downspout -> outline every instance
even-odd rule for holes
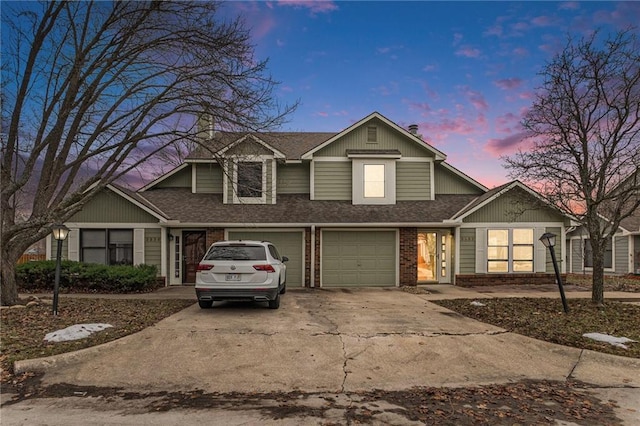
[[[311,243],[310,256],[311,260],[310,271],[310,287],[315,287],[315,232],[316,228],[315,225],[311,225]]]

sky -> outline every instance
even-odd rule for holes
[[[257,59],[269,59],[268,70],[282,84],[275,90],[278,101],[285,103],[301,102],[281,131],[319,131],[338,132],[376,111],[404,128],[416,123],[423,139],[445,153],[450,164],[490,188],[512,180],[499,157],[515,153],[524,134],[520,123],[543,80],[540,74],[545,64],[566,45],[569,36],[580,39],[598,29],[607,35],[640,23],[640,2],[487,2],[445,2],[317,1],[284,0],[280,1],[225,2],[225,13],[241,14],[251,31]]]

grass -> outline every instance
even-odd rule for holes
[[[604,308],[598,309],[590,300],[580,299],[568,299],[569,313],[565,315],[559,295],[557,298],[526,298],[478,299],[484,306],[471,305],[472,299],[439,300],[434,303],[474,319],[500,327],[513,332],[541,340],[558,344],[629,357],[640,358],[640,305],[611,301],[607,301]],[[629,338],[638,342],[627,344],[628,350],[584,337],[583,334],[596,332]]]
[[[0,364],[2,371],[0,382],[5,383],[12,380],[13,362],[20,360],[44,357],[77,350],[109,342],[144,329],[177,312],[193,304],[194,300],[159,300],[127,299],[119,300],[94,298],[94,299],[66,298],[60,303],[58,316],[53,316],[50,304],[40,304],[19,309],[10,309],[4,308],[0,310],[0,321],[2,325],[0,332],[1,349]],[[43,339],[47,333],[62,329],[72,325],[83,323],[108,323],[114,327],[93,334],[87,338],[73,341],[56,343],[48,343]]]

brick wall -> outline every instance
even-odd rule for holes
[[[524,274],[517,274],[482,274],[456,275],[455,280],[455,285],[462,287],[488,286],[511,285],[547,284],[556,284],[555,274],[540,273]],[[561,274],[562,281],[566,283],[566,274]]]
[[[314,277],[314,282],[316,287],[320,286],[320,243],[321,229],[318,227],[315,232],[315,253],[314,266],[315,270]]]
[[[310,228],[306,228],[304,234],[305,244],[305,248],[304,269],[305,267],[304,276],[305,278],[304,287],[310,287],[311,279],[311,232]]]
[[[417,228],[400,228],[400,241],[399,260],[400,286],[417,286]]]
[[[207,228],[206,231],[206,248],[208,249],[210,245],[214,243],[219,241],[224,240],[224,229],[222,228]]]

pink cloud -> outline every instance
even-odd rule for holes
[[[530,55],[529,54],[529,52],[526,48],[520,47],[513,49],[513,53],[514,55],[522,57]]]
[[[516,89],[521,86],[523,82],[521,79],[517,78],[508,78],[506,79],[501,79],[494,81],[494,84],[503,90],[511,90]]]
[[[333,1],[321,0],[278,0],[277,2],[278,6],[285,6],[297,8],[306,8],[310,10],[312,14],[319,13],[328,13],[333,11],[338,10],[338,6]]]
[[[438,66],[434,64],[430,64],[423,67],[423,71],[428,72],[434,71],[438,69]]]
[[[477,111],[486,111],[489,107],[488,103],[482,94],[469,88],[468,86],[463,86],[459,88],[461,91],[467,98]]]
[[[407,102],[409,106],[409,109],[413,111],[418,111],[423,115],[425,115],[432,110],[431,106],[427,103],[421,102]]]
[[[515,152],[519,148],[525,148],[528,146],[527,139],[530,136],[528,132],[522,131],[510,135],[503,138],[493,138],[488,141],[484,148],[489,153],[496,156],[504,155]]]
[[[462,56],[470,58],[476,58],[480,56],[481,55],[481,51],[479,49],[473,48],[469,46],[462,46],[454,53],[458,56]]]
[[[503,34],[503,26],[499,24],[495,24],[484,31],[483,35],[488,36],[494,36],[501,37]]]
[[[323,111],[320,111],[315,113],[312,115],[317,116],[324,117],[328,117],[329,115],[328,113]]]
[[[514,131],[514,127],[517,127],[520,131],[520,123],[521,117],[513,113],[509,112],[504,114],[497,117],[495,121],[495,126],[496,130],[500,133],[511,133]]]
[[[552,25],[552,18],[548,16],[539,16],[534,18],[530,21],[536,26],[541,27],[548,26]]]
[[[572,1],[567,1],[569,2],[564,2],[559,5],[559,9],[562,10],[576,10],[580,8],[579,3],[580,2]]]

